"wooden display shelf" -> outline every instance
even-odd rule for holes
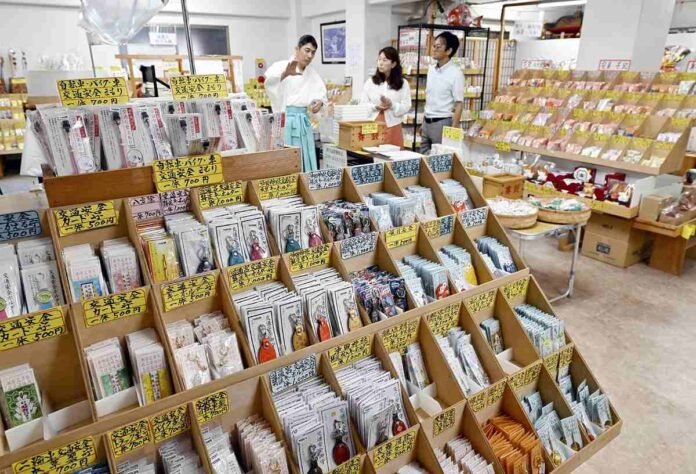
[[[660,167],[650,167],[631,163],[612,161],[580,155],[538,148],[522,146],[515,144],[509,143],[510,150],[539,154],[545,157],[554,158],[597,166],[600,166],[623,171],[649,175],[659,175],[672,173],[678,171],[682,168],[682,160],[678,159],[679,151],[677,148],[679,144],[675,144],[675,149]],[[493,147],[497,147],[497,142],[487,139],[475,137],[468,137],[467,140],[474,143]],[[688,137],[684,136],[680,141]],[[677,159],[671,159],[673,155]]]
[[[525,195],[531,195],[539,197],[557,197],[572,198],[584,203],[594,211],[628,219],[636,217],[639,210],[638,206],[632,207],[627,207],[616,204],[609,201],[600,201],[586,198],[562,192],[535,184],[525,180],[524,189]]]
[[[49,204],[51,208],[103,200],[140,196],[155,193],[156,189],[154,184],[152,166],[137,167],[91,173],[87,174],[56,177],[44,171],[44,185]],[[245,181],[266,177],[283,176],[301,171],[299,148],[289,147],[278,150],[223,156],[222,160],[224,177],[226,181],[240,180]]]
[[[688,253],[691,249],[696,248],[696,235],[686,239],[682,236],[682,232],[685,226],[690,225],[696,225],[696,219],[677,226],[646,220],[636,219],[633,224],[634,228],[655,234],[655,240],[649,262],[650,267],[669,273],[676,275],[681,275],[683,271],[683,265]]]

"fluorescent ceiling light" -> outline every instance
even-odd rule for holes
[[[567,1],[551,2],[538,4],[538,9],[549,9],[551,8],[562,7],[580,5],[585,5],[587,2],[587,0],[569,0]]]

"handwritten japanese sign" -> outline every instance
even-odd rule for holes
[[[191,422],[187,406],[185,404],[159,414],[150,417],[149,421],[153,435],[154,442],[158,443],[175,436],[189,429],[191,425]]]
[[[307,172],[305,175],[308,181],[308,186],[310,190],[316,190],[334,188],[341,186],[343,171],[341,168],[328,168]]]
[[[377,447],[374,452],[373,462],[376,469],[378,469],[390,462],[413,450],[415,443],[417,431],[416,429],[412,429],[400,436],[393,438],[387,442]]]
[[[396,161],[391,164],[391,169],[396,179],[401,179],[414,177],[419,176],[421,159],[420,158],[411,159],[403,160]]]
[[[311,355],[290,364],[269,372],[268,375],[272,393],[277,393],[316,375],[317,373],[317,361],[314,355]]]
[[[226,79],[223,74],[209,74],[205,75],[174,76],[170,78],[170,83],[172,94],[175,100],[227,97],[228,93]]]
[[[62,307],[56,307],[47,311],[37,312],[24,316],[3,320],[0,324],[0,351],[22,346],[67,333]]]
[[[153,437],[150,425],[147,419],[142,419],[109,432],[107,436],[108,441],[116,458],[120,457],[130,452],[140,449],[153,441]]]
[[[160,218],[163,216],[161,202],[159,194],[150,194],[127,199],[131,210],[131,214],[135,222],[138,223]]]
[[[437,238],[446,235],[451,234],[453,230],[454,222],[454,215],[449,215],[420,224],[424,231],[429,238]]]
[[[501,380],[501,381],[487,388],[476,393],[468,398],[468,403],[474,412],[478,412],[502,399],[504,393],[506,380]]]
[[[384,178],[384,167],[383,163],[374,163],[372,164],[368,164],[350,167],[351,176],[356,185],[364,185],[374,183],[383,182]]]
[[[328,264],[332,244],[330,243],[289,253],[288,258],[291,272],[295,272],[314,267]]]
[[[559,356],[559,360],[558,365],[559,369],[564,368],[570,366],[572,359],[574,351],[574,345],[569,345],[560,351]]]
[[[446,430],[454,426],[455,420],[455,411],[454,407],[444,411],[435,417],[433,424],[433,436],[437,436]]]
[[[526,296],[529,283],[529,277],[526,277],[513,282],[506,285],[502,288],[503,293],[507,300],[513,301],[520,296]]]
[[[14,474],[35,473],[68,474],[89,466],[95,463],[97,459],[94,439],[90,436],[44,452],[17,462],[12,464],[12,470]]]
[[[371,337],[366,335],[359,338],[341,345],[332,348],[328,350],[329,361],[332,368],[337,368],[364,358],[371,354]]]
[[[42,229],[40,219],[38,212],[34,210],[18,212],[4,214],[0,214],[0,241],[4,241],[31,237],[41,235]]]
[[[512,388],[517,391],[521,388],[530,384],[537,380],[541,369],[542,363],[540,360],[539,362],[532,365],[523,370],[516,373],[509,378],[509,382]]]
[[[379,127],[378,129],[378,124],[375,122],[369,122],[371,123],[366,123],[362,124],[361,129],[361,133],[364,135],[373,134],[378,133]]]
[[[449,154],[431,155],[427,157],[428,164],[434,173],[443,173],[452,171],[453,161],[453,156],[450,152]]]
[[[144,288],[140,288],[82,302],[86,327],[89,327],[131,316],[142,314],[148,310],[147,303],[147,293]]]
[[[355,456],[348,461],[340,465],[333,470],[328,473],[330,474],[359,474],[361,471],[361,460],[360,456]]]
[[[598,64],[598,71],[629,71],[631,64],[631,60],[623,59],[601,59]]]
[[[298,176],[294,174],[284,176],[261,179],[256,182],[259,200],[264,201],[270,199],[292,196],[298,194]]]
[[[185,212],[191,209],[190,189],[180,189],[178,190],[168,191],[160,193],[160,199],[162,207],[162,211],[163,215],[175,214],[181,212]]]
[[[382,340],[389,353],[394,352],[399,352],[403,353],[408,345],[416,341],[418,332],[419,319],[413,319],[387,329],[382,332]]]
[[[229,205],[242,202],[243,198],[243,181],[233,181],[231,182],[226,182],[215,185],[200,188],[199,195],[201,209],[206,209]]]
[[[165,311],[170,311],[177,308],[216,295],[216,274],[210,274],[198,275],[161,286],[161,294]]]
[[[118,212],[115,208],[113,201],[105,201],[92,204],[54,210],[54,213],[60,237],[80,232],[118,224],[119,218]]]
[[[548,356],[544,360],[544,364],[547,369],[555,380],[558,373],[558,368],[560,352],[555,352]]]
[[[511,151],[511,147],[510,143],[502,141],[495,142],[495,146],[496,150],[503,152],[509,152]]]
[[[495,301],[496,290],[494,289],[489,291],[473,296],[464,300],[464,304],[471,314],[475,314],[483,311],[490,310],[493,308]]]
[[[230,267],[227,268],[227,274],[230,290],[237,290],[247,288],[257,284],[277,279],[277,272],[278,256],[268,258]]]
[[[414,223],[409,225],[399,227],[387,230],[385,233],[385,240],[388,248],[395,248],[415,243],[418,229],[418,225]]]
[[[376,247],[377,237],[377,232],[371,232],[340,241],[341,258],[345,260],[374,251]]]
[[[220,154],[205,155],[159,160],[153,161],[153,177],[155,185],[158,191],[162,192],[220,183],[224,181],[222,173],[222,163]]]
[[[442,134],[443,139],[458,141],[462,141],[464,137],[464,131],[462,128],[445,126],[442,131],[443,135]]]
[[[474,210],[463,211],[459,213],[459,217],[464,227],[466,228],[477,227],[475,226],[485,225],[487,221],[488,209],[486,206],[481,208],[473,209]]]
[[[212,419],[225,414],[229,412],[229,398],[226,390],[221,390],[212,394],[196,399],[193,403],[194,410],[196,418],[200,423],[206,423]]]
[[[113,105],[126,103],[129,99],[128,94],[128,90],[125,78],[121,77],[110,77],[108,78],[94,78],[80,79],[58,80],[57,85],[58,92],[62,105],[66,107],[71,107],[87,105]]]
[[[459,315],[461,304],[462,303],[458,302],[426,315],[426,320],[432,332],[437,336],[443,336],[452,328],[459,325]]]

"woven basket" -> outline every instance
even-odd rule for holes
[[[544,222],[558,224],[573,224],[584,223],[588,221],[591,215],[591,209],[587,209],[583,211],[568,211],[554,210],[539,208],[538,211],[538,220]]]
[[[526,215],[527,216],[508,215],[495,213],[502,226],[512,229],[524,229],[532,227],[536,224],[537,220],[537,213],[535,212],[534,214]]]

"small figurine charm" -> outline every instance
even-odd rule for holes
[[[315,318],[317,323],[317,336],[321,342],[331,339],[331,332],[324,307],[320,306],[317,310],[315,314]]]
[[[407,426],[406,425],[403,421],[398,418],[398,414],[396,410],[395,410],[393,414],[392,423],[392,434],[395,436],[407,430]]]
[[[199,259],[199,264],[197,268],[197,273],[201,273],[206,272],[212,270],[214,266],[211,260],[210,251],[208,245],[202,244],[199,248],[197,255]]]
[[[292,339],[292,344],[295,351],[302,349],[308,346],[308,336],[301,318],[299,315],[291,315],[290,318],[293,324],[294,329]]]
[[[293,225],[288,225],[285,230],[283,234],[285,241],[285,252],[293,252],[301,249],[301,247],[295,236],[295,230]]]
[[[259,238],[257,232],[254,230],[249,231],[250,252],[250,256],[251,260],[259,260],[265,258],[266,253],[261,246]]]
[[[312,218],[307,219],[305,223],[305,228],[307,232],[308,238],[308,243],[310,248],[316,247],[324,243],[322,238],[316,231],[317,227],[315,217],[310,217]]]
[[[232,236],[227,236],[225,240],[226,246],[228,252],[228,256],[227,265],[229,266],[236,265],[244,263],[244,258],[240,251],[240,245],[238,241],[232,238]]]
[[[354,300],[348,299],[344,301],[344,306],[348,317],[347,320],[349,331],[353,331],[362,327],[363,325],[358,313],[358,311]]]
[[[350,458],[350,450],[348,446],[344,441],[344,437],[346,434],[345,424],[339,420],[334,420],[334,427],[333,436],[335,440],[335,443],[332,450],[333,459],[336,465],[340,465],[349,460]]]
[[[310,462],[310,466],[306,474],[323,474],[323,470],[321,468],[318,464],[318,458],[319,454],[316,445],[312,444],[308,446],[308,451]]]
[[[277,355],[276,350],[271,341],[269,335],[268,330],[265,324],[261,324],[259,328],[260,346],[258,352],[258,357],[259,363],[263,363],[272,360],[276,359]]]

